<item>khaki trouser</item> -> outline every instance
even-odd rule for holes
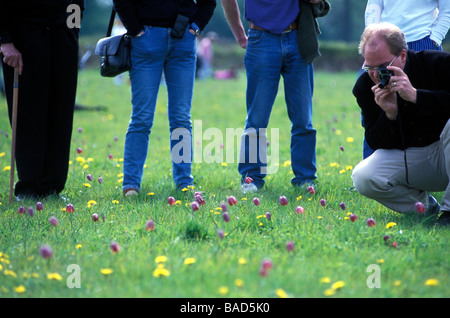
[[[426,147],[412,147],[406,149],[408,180],[407,184],[404,156],[404,151],[396,149],[378,149],[372,155],[361,162],[354,169],[352,175],[354,186],[359,193],[378,202],[395,211],[404,213],[415,212],[415,203],[419,201],[428,207],[428,192],[436,192],[445,191],[441,205],[441,211],[450,211],[450,187],[449,183],[450,169],[450,120],[448,120],[438,141]]]

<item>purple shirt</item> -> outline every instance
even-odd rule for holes
[[[276,34],[281,34],[297,17],[299,13],[299,0],[245,0],[245,19],[270,32]]]

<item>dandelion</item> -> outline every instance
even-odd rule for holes
[[[434,278],[429,278],[431,279],[427,279],[425,283],[425,286],[436,286],[440,283],[439,282],[438,280]]]
[[[228,294],[229,289],[227,289],[229,288],[225,286],[221,286],[219,289],[219,293],[222,295],[224,295]]]
[[[338,281],[334,283],[333,283],[331,287],[332,289],[336,290],[341,288],[345,286],[345,283],[342,281]]]
[[[166,277],[170,275],[170,271],[165,268],[163,264],[158,264],[157,268],[154,270],[153,275],[153,276],[157,278],[162,277]]]
[[[386,229],[388,229],[397,225],[398,224],[394,222],[390,222],[386,224]]]
[[[163,255],[159,256],[158,255],[155,259],[155,263],[163,263],[167,261],[167,257]]]
[[[324,283],[330,283],[331,281],[332,280],[328,277],[324,277],[320,278],[319,282]]]
[[[82,244],[80,244],[78,243],[75,247],[77,250],[82,248]]]
[[[86,188],[90,188],[91,186],[91,184],[87,183],[83,183],[83,184]]]
[[[87,204],[88,209],[89,208],[92,207],[92,206],[97,204],[98,203],[94,200],[89,200]]]
[[[113,270],[109,268],[104,268],[100,269],[101,274],[105,275],[109,275],[113,273]]]
[[[346,140],[349,144],[350,143],[354,142],[354,138],[352,137],[347,137]]]
[[[19,294],[21,293],[24,293],[26,290],[26,288],[22,285],[20,285],[16,287],[15,286],[14,291]]]
[[[195,263],[196,262],[195,258],[189,257],[190,258],[186,258],[184,261],[185,266],[186,265],[190,265]]]
[[[276,288],[275,294],[280,298],[288,298],[288,295],[287,294],[283,289],[279,288],[277,290]]]
[[[336,292],[336,290],[331,288],[328,289],[327,288],[324,292],[324,295],[327,296],[331,296],[335,294]]]
[[[236,287],[239,287],[240,288],[244,286],[244,284],[243,280],[238,278],[239,279],[235,279],[234,283]]]
[[[56,280],[61,281],[63,279],[61,275],[57,273],[48,273],[47,275],[47,279],[52,280]]]

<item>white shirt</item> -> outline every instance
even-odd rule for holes
[[[402,30],[405,35],[407,42],[411,42],[419,40],[429,35],[431,39],[440,46],[450,27],[450,0],[368,0],[365,13],[365,22],[366,26],[374,23],[387,22],[394,24]]]

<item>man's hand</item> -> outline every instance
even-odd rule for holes
[[[20,75],[22,74],[23,64],[22,56],[20,52],[16,49],[13,43],[3,43],[5,44],[1,44],[0,49],[1,53],[3,56],[3,62],[8,65],[14,68],[18,68],[19,74]]]
[[[395,75],[391,77],[389,84],[389,88],[391,92],[396,92],[405,100],[416,104],[417,96],[417,91],[412,85],[408,77],[401,68],[393,66],[389,66],[388,69],[394,72]]]
[[[386,117],[391,120],[395,120],[397,116],[398,110],[397,102],[396,93],[387,88],[387,87],[383,89],[379,88],[378,83],[371,88],[375,96],[375,101],[382,109],[386,113]]]

